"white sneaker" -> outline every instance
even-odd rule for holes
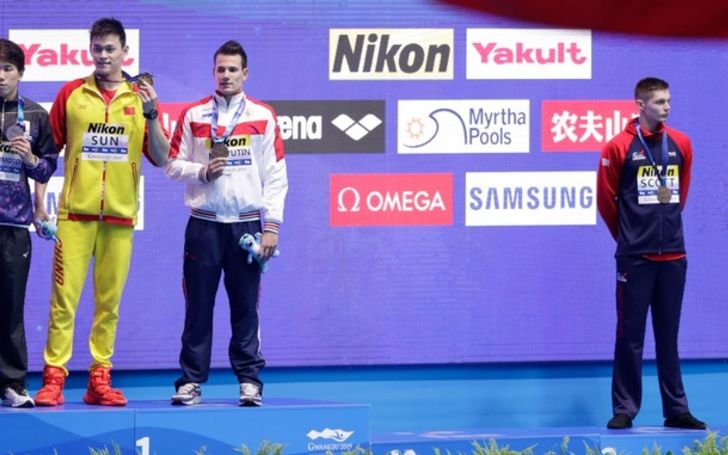
[[[201,394],[201,386],[197,383],[186,383],[179,387],[176,394],[172,396],[171,400],[172,404],[179,405],[194,405],[198,404],[202,401]]]
[[[240,383],[240,406],[261,406],[262,402],[262,397],[259,386],[255,384],[249,383]]]
[[[2,405],[5,406],[17,408],[32,408],[36,405],[33,400],[29,395],[26,389],[22,386],[18,384],[11,384],[3,389],[2,394]]]

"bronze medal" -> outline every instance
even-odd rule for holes
[[[8,128],[5,132],[5,134],[6,138],[10,141],[17,137],[21,137],[25,134],[25,130],[23,126],[18,124],[14,124]]]
[[[665,204],[669,203],[672,197],[672,193],[670,189],[663,185],[658,186],[658,191],[657,196],[658,200],[661,204]]]
[[[218,158],[227,158],[229,154],[228,148],[224,142],[217,142],[213,144],[210,154],[211,159]]]

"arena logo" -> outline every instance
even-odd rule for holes
[[[25,72],[23,76],[23,81],[66,81],[87,76],[93,72],[93,60],[89,50],[89,32],[85,29],[46,30],[42,29],[10,29],[9,34],[9,39],[17,43],[23,50],[25,54]],[[130,48],[127,58],[123,63],[124,70],[131,74],[137,74],[139,70],[139,29],[126,29],[127,44]]]
[[[61,176],[52,176],[48,182],[46,187],[45,202],[46,210],[51,217],[57,217],[58,213],[58,208],[62,192],[64,178]],[[136,230],[144,230],[145,212],[145,177],[140,175],[138,202],[138,213],[137,222],[134,228]],[[33,190],[33,185],[31,185],[32,196],[30,197],[35,201],[35,194]],[[32,222],[29,228],[32,233],[36,230]]]
[[[591,30],[530,29],[468,29],[466,40],[466,79],[591,79],[592,50],[591,45]]]
[[[452,225],[453,178],[451,174],[339,174],[330,176],[330,225],[335,226],[374,226],[397,225]]]
[[[438,79],[442,80],[453,79],[453,53],[454,34],[453,29],[330,29],[329,56],[329,80],[431,80]]]
[[[397,150],[399,154],[468,153],[528,153],[530,144],[529,100],[399,100],[398,105],[398,131]]]
[[[638,115],[634,100],[547,100],[542,102],[541,136],[542,140],[541,149],[546,152],[591,152],[601,150],[607,142],[624,129],[628,122]]]
[[[587,225],[596,225],[596,173],[589,171],[566,171],[562,172],[466,172],[466,189],[465,200],[466,226]]]
[[[367,114],[358,121],[345,114],[341,114],[334,119],[331,123],[353,140],[358,141],[367,135],[382,123],[381,119],[372,114]]]
[[[287,154],[306,153],[385,153],[385,102],[381,100],[292,100],[290,101],[272,101],[268,102],[276,111],[281,134],[285,142],[285,150]]]

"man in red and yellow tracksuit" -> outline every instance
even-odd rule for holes
[[[75,314],[91,258],[95,257],[93,269],[94,291],[94,315],[89,342],[93,362],[90,368],[88,388],[83,400],[89,404],[120,406],[128,403],[120,390],[111,389],[110,372],[121,298],[130,265],[133,230],[136,221],[142,152],[155,167],[165,164],[169,149],[166,133],[157,119],[156,93],[150,83],[131,84],[120,68],[128,52],[123,26],[116,19],[104,18],[94,23],[90,31],[90,49],[96,69],[94,75],[72,81],[63,86],[56,98],[50,116],[55,142],[59,148],[66,146],[64,184],[59,204],[57,242],[55,247],[52,274],[52,291],[48,337],[44,353],[43,386],[36,395],[36,404],[43,406],[54,406],[63,403],[62,391],[72,350]],[[47,217],[44,207],[39,207],[37,217]],[[46,188],[39,186],[36,191],[44,193]]]

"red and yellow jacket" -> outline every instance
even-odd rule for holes
[[[93,75],[66,83],[58,93],[50,113],[50,121],[55,142],[59,150],[65,145],[64,182],[58,210],[58,218],[73,220],[95,220],[109,223],[133,226],[136,222],[137,214],[141,158],[142,152],[153,165],[154,163],[148,153],[146,123],[136,85],[126,82],[119,86],[113,98],[108,103],[97,86],[95,79]]]

